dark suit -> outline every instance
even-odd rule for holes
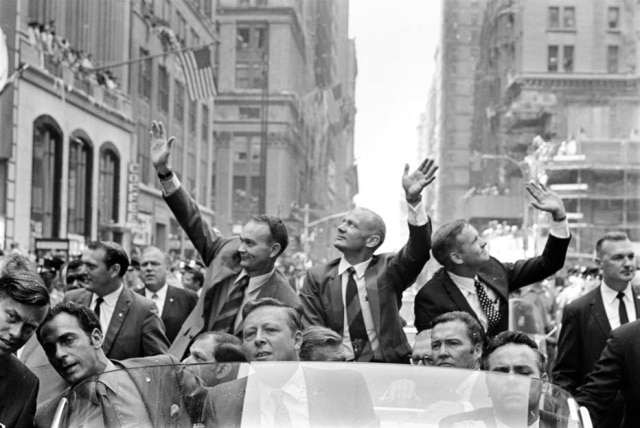
[[[586,377],[593,369],[595,363],[599,358],[606,344],[611,329],[602,299],[600,286],[572,302],[564,308],[558,344],[558,353],[555,366],[553,370],[553,382],[571,393],[575,394],[578,387],[584,384]],[[636,308],[636,313],[640,314],[640,306],[637,294],[632,291]]]
[[[587,377],[584,385],[579,388],[576,398],[580,405],[587,407],[596,428],[606,423],[613,403],[620,390],[625,404],[621,428],[635,428],[640,427],[640,373],[637,366],[640,361],[640,321],[634,321],[611,331],[610,336],[602,353],[593,370]]]
[[[15,428],[32,427],[36,408],[36,402],[39,385],[38,378],[22,363],[13,355],[13,354],[9,354],[8,356],[0,358],[0,423],[7,427]]]
[[[496,334],[507,330],[509,325],[508,314],[508,293],[522,287],[542,280],[553,274],[563,267],[570,238],[558,238],[550,235],[548,239],[542,255],[530,259],[518,261],[514,263],[503,263],[492,257],[478,272],[479,279],[496,293],[500,299],[499,310],[501,317],[496,329]],[[420,290],[416,296],[414,304],[415,318],[415,325],[418,331],[428,329],[432,320],[439,315],[453,311],[462,311],[470,314],[477,318],[477,314],[471,307],[465,297],[446,272],[445,268],[441,268],[434,275]]]
[[[439,424],[440,428],[449,428],[453,426],[464,426],[470,422],[483,422],[487,428],[495,428],[498,426],[492,406],[488,408],[482,408],[460,414],[449,416],[441,420]],[[539,419],[539,428],[559,428],[568,426],[568,421],[566,417],[548,412],[544,410],[540,410]],[[523,412],[523,422],[527,415]]]
[[[378,426],[378,420],[374,412],[371,398],[364,379],[360,373],[344,370],[331,371],[314,369],[304,367],[303,372],[308,399],[309,423],[311,427],[318,426],[327,427],[346,426],[351,427]],[[248,412],[244,417],[245,426],[260,426],[260,397],[255,388],[247,395],[247,388],[248,378],[243,378],[218,385],[209,391],[205,408],[205,426],[210,427],[240,427],[243,421],[243,409]],[[251,386],[257,386],[258,381],[252,382]]]
[[[206,395],[206,390],[200,381],[181,365],[177,359],[167,355],[159,355],[151,357],[139,358],[112,362],[116,367],[125,369],[138,390],[143,403],[131,403],[132,406],[144,407],[154,427],[184,427],[192,425],[192,415],[194,420],[200,416]],[[36,427],[50,427],[59,401],[69,393],[71,389],[67,389],[61,394],[52,398],[39,407],[36,417]]]
[[[409,241],[398,253],[387,253],[373,256],[365,272],[365,283],[375,329],[380,343],[382,358],[385,362],[406,362],[406,357],[411,353],[411,348],[407,341],[399,311],[403,291],[411,286],[429,258],[431,239],[431,227],[430,222],[422,226],[409,226]],[[306,326],[317,325],[328,327],[343,336],[344,324],[344,304],[342,294],[342,277],[338,273],[340,259],[336,259],[328,263],[311,268],[307,273],[307,279],[300,293],[303,309],[303,321]]]
[[[167,285],[167,291],[161,316],[161,319],[165,327],[166,336],[171,344],[185,321],[197,303],[198,295],[194,291]],[[145,297],[145,288],[135,291]]]
[[[240,241],[238,237],[225,239],[209,226],[203,218],[197,205],[181,186],[176,192],[165,198],[165,200],[207,266],[203,287],[195,307],[184,323],[172,344],[169,352],[180,359],[184,356],[193,339],[201,332],[212,326],[219,315],[227,297],[222,295],[226,285],[233,282],[241,271],[240,258],[238,251]],[[300,302],[296,294],[291,288],[285,275],[276,269],[271,277],[261,288],[257,297],[270,297],[275,298],[296,309],[300,308]]]
[[[125,359],[149,356],[167,353],[169,345],[162,322],[158,314],[157,308],[154,302],[124,287],[116,303],[112,317],[107,331],[104,335],[103,350],[109,359]],[[90,308],[92,293],[84,289],[77,289],[69,292],[65,295],[64,300],[74,302]]]

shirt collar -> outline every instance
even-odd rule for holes
[[[342,257],[339,264],[338,269],[338,274],[341,275],[351,267],[355,268],[357,279],[362,278],[365,274],[367,268],[372,259],[372,258],[360,263],[355,265],[351,265],[344,257]]]
[[[122,283],[115,291],[104,296],[102,296],[104,303],[108,305],[109,306],[115,306],[116,303],[124,287]],[[92,306],[98,298],[99,297],[97,294],[93,293],[92,302]]]
[[[603,281],[602,283],[601,292],[602,297],[605,304],[610,304],[616,301],[617,297],[618,291],[614,290]],[[622,292],[624,293],[625,297],[629,299],[629,302],[633,302],[632,291],[629,283]]]
[[[459,276],[449,271],[445,271],[450,277],[454,284],[468,293],[472,294],[476,294],[475,283],[477,277],[471,278],[467,277]]]
[[[102,375],[100,376],[99,381],[105,384],[105,386],[109,389],[115,394],[117,394],[118,390],[117,373],[119,369],[109,360]]]
[[[256,290],[261,288],[265,284],[266,284],[271,277],[275,271],[275,266],[271,271],[265,274],[251,277],[249,277],[249,282],[247,288],[247,292],[249,293]],[[244,268],[242,270],[235,280],[234,284],[238,282],[243,278],[249,275]]]
[[[158,298],[163,299],[165,299],[167,293],[168,285],[165,283],[160,289],[154,292],[146,288],[145,289],[145,296],[148,298],[152,298],[153,294],[157,294]]]
[[[280,388],[282,392],[292,397],[297,401],[299,401],[303,398],[306,393],[306,385],[304,380],[304,376],[301,365],[296,370],[289,380]],[[264,388],[263,390],[264,394],[260,393],[261,397],[270,397],[275,388],[261,382],[260,385],[260,389]]]

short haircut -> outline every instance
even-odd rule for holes
[[[86,245],[88,249],[93,251],[100,250],[104,251],[104,262],[107,268],[117,264],[120,266],[119,275],[121,278],[126,273],[129,265],[129,259],[125,250],[117,243],[109,241],[108,242],[102,241],[93,241]]]
[[[483,328],[480,323],[476,318],[465,312],[459,311],[452,311],[440,315],[433,319],[430,324],[429,329],[433,329],[436,325],[448,322],[460,321],[466,325],[468,336],[474,345],[480,345],[481,349],[484,349],[487,339]]]
[[[266,215],[257,215],[252,217],[251,220],[258,223],[266,224],[269,228],[270,234],[272,240],[280,245],[280,252],[276,255],[278,256],[283,253],[286,249],[288,245],[289,241],[288,232],[287,228],[283,220],[278,217]]]
[[[213,338],[215,344],[213,352],[213,356],[217,362],[245,362],[246,358],[242,350],[241,345],[242,341],[238,337],[228,333],[220,331],[207,331],[199,334],[193,341],[193,343],[210,338]]]
[[[603,245],[605,241],[625,241],[630,240],[628,236],[625,232],[619,231],[613,231],[605,234],[597,240],[595,250],[596,248],[596,254],[599,258]]]
[[[287,323],[292,332],[301,331],[303,330],[303,328],[300,314],[295,309],[276,299],[266,297],[252,300],[245,304],[242,310],[242,316],[244,321],[250,313],[261,307],[278,307],[284,310],[287,316]]]
[[[38,340],[42,343],[41,332],[44,326],[59,314],[64,313],[68,314],[78,320],[78,323],[82,330],[90,336],[95,329],[97,329],[102,332],[101,326],[99,320],[94,311],[85,306],[69,301],[65,302],[62,302],[51,309],[39,327],[36,333]]]
[[[300,359],[303,361],[312,361],[317,348],[331,346],[335,347],[343,345],[343,338],[334,331],[328,328],[321,326],[310,326],[303,331],[303,337],[300,352]]]
[[[20,254],[8,254],[10,255],[3,256],[0,260],[0,267],[1,265],[0,276],[1,276],[10,271],[20,270],[24,270],[33,271],[33,265],[30,260],[26,257]]]
[[[451,262],[449,255],[453,252],[458,250],[458,245],[457,238],[465,227],[469,225],[468,221],[464,219],[459,219],[445,224],[435,231],[432,240],[432,253],[435,259],[443,266],[448,267]]]
[[[484,370],[488,370],[488,361],[491,354],[497,349],[503,346],[510,344],[525,345],[532,349],[537,354],[537,366],[541,374],[545,373],[545,367],[546,357],[539,349],[535,341],[530,338],[529,336],[522,332],[518,331],[504,331],[492,338],[484,351],[482,361],[482,366]]]
[[[189,268],[185,270],[184,274],[188,273],[192,275],[193,279],[195,282],[199,282],[200,286],[204,286],[204,274],[198,269],[193,269]]]
[[[162,256],[162,261],[164,265],[168,267],[170,263],[170,260],[168,254],[167,254],[159,248],[155,246],[149,246],[145,247],[141,252],[141,256],[138,260],[138,268],[140,268],[140,262],[143,257],[146,253],[151,251],[160,253]]]
[[[80,259],[74,259],[70,261],[69,261],[67,265],[67,272],[70,270],[74,270],[82,268],[83,264],[82,260]]]
[[[32,306],[43,307],[50,304],[50,297],[49,292],[40,276],[34,272],[27,270],[11,270],[7,272],[0,277],[0,298],[4,297],[8,297],[19,303]]]

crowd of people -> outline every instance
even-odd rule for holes
[[[325,426],[375,426],[377,419],[363,377],[356,372],[341,370],[336,377],[309,367],[276,372],[255,367],[260,388],[274,393],[256,414],[247,414],[248,377],[239,377],[236,362],[305,361],[338,361],[408,364],[510,373],[555,383],[573,394],[589,411],[596,426],[640,427],[640,412],[632,404],[640,394],[634,363],[640,356],[638,337],[640,299],[630,284],[637,270],[632,243],[623,232],[609,232],[599,239],[594,252],[603,279],[582,296],[564,302],[555,361],[549,365],[547,353],[509,317],[510,292],[537,301],[548,294],[541,284],[562,269],[571,237],[562,198],[543,185],[531,181],[525,186],[534,208],[551,216],[550,234],[541,255],[509,264],[491,257],[484,237],[467,221],[460,218],[433,230],[422,199],[423,190],[436,179],[437,166],[427,158],[412,172],[407,164],[401,179],[407,204],[409,238],[397,253],[377,253],[386,236],[385,221],[375,212],[361,207],[351,210],[338,226],[334,245],[341,257],[307,269],[300,286],[275,266],[289,243],[287,227],[281,218],[258,214],[245,224],[239,236],[226,238],[204,220],[197,205],[169,165],[173,138],[167,138],[162,123],[151,123],[151,156],[165,201],[200,255],[203,264],[185,264],[180,281],[170,275],[170,262],[161,249],[149,245],[134,259],[118,243],[95,241],[87,244],[80,257],[63,266],[64,294],[55,297],[41,276],[35,273],[26,258],[16,253],[0,257],[0,423],[10,427],[51,426],[62,397],[71,403],[64,416],[67,426],[164,426],[170,421],[175,426],[313,426],[319,413]],[[442,413],[440,426],[463,426],[470,421],[483,421],[488,426],[517,426],[509,409],[499,404],[505,385],[489,384],[493,408],[469,408],[474,382],[459,385],[456,398]],[[416,343],[409,344],[400,312],[403,292],[414,283],[432,254],[442,267],[422,286],[415,299]],[[384,393],[390,401],[410,400],[420,407],[422,398],[436,393],[428,383],[396,378]],[[523,426],[563,426],[557,415],[538,410],[542,386],[529,390],[532,406]],[[310,408],[309,398],[322,394],[337,397],[332,408]],[[542,306],[550,314],[546,333],[558,330],[553,312]],[[127,374],[140,369],[143,376]]]

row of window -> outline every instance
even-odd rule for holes
[[[548,30],[576,30],[576,11],[575,7],[569,6],[564,7],[550,6],[548,9]],[[616,6],[610,6],[607,10],[607,29],[614,31],[620,29],[620,8]]]
[[[548,71],[553,72],[574,72],[574,62],[575,50],[573,45],[566,45],[562,46],[554,45],[548,45]],[[607,73],[619,73],[619,47],[616,45],[611,45],[607,47]]]

